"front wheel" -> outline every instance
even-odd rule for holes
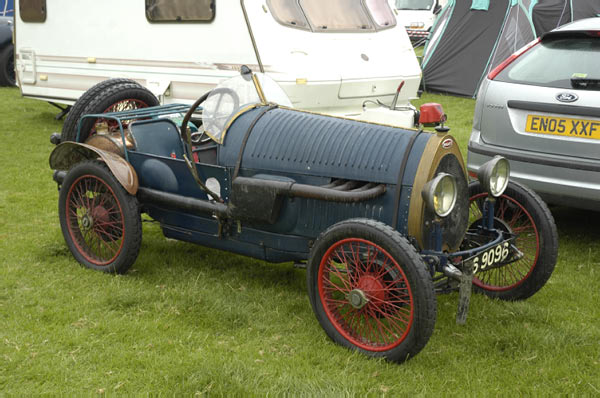
[[[372,220],[355,219],[337,223],[320,235],[312,249],[308,265],[307,280],[309,298],[315,315],[328,336],[338,344],[361,352],[373,357],[382,357],[395,362],[402,362],[415,355],[426,345],[433,331],[436,319],[436,301],[432,281],[421,258],[404,237],[387,225]]]
[[[506,300],[521,300],[530,297],[543,287],[552,273],[556,263],[558,251],[558,235],[554,220],[547,206],[537,194],[530,189],[512,180],[503,195],[496,199],[494,210],[495,227],[499,228],[516,235],[515,246],[523,253],[523,257],[516,261],[505,265],[499,268],[494,268],[476,273],[473,282],[476,291],[483,293],[491,297]],[[481,221],[483,209],[483,204],[487,195],[477,180],[469,184],[470,202],[469,220],[470,226]]]
[[[137,199],[128,194],[103,163],[95,159],[77,164],[66,175],[59,194],[59,215],[62,232],[66,242],[75,259],[88,268],[113,273],[125,273],[135,261],[139,252],[142,236],[141,222]]]

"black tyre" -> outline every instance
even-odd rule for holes
[[[0,53],[0,86],[15,86],[16,82],[14,66],[14,45],[11,43],[6,46]]]
[[[148,90],[136,82],[126,79],[111,79],[100,83],[90,89],[84,93],[69,112],[62,129],[61,138],[62,141],[76,141],[79,121],[82,116],[88,114],[95,114],[136,109],[160,105],[158,99]],[[109,129],[114,130],[118,128],[114,122],[106,119],[96,119],[86,118],[82,124],[79,142],[84,142],[90,135],[96,133],[96,125],[99,123],[107,123]]]
[[[111,273],[125,273],[136,260],[141,245],[142,231],[138,202],[134,196],[129,195],[114,177],[105,164],[95,159],[77,164],[66,175],[59,194],[59,215],[62,232],[66,242],[75,259],[88,268]]]
[[[495,227],[517,234],[515,245],[524,255],[521,259],[498,268],[494,268],[476,273],[474,279],[475,290],[491,297],[506,300],[520,300],[528,298],[542,288],[549,278],[553,271],[556,263],[558,251],[558,236],[556,226],[552,215],[547,206],[537,194],[530,189],[516,182],[511,181],[503,195],[497,199],[494,210],[495,222]],[[469,184],[470,200],[470,225],[478,222],[482,218],[483,204],[487,195],[477,180]]]
[[[338,344],[373,357],[382,357],[391,361],[402,362],[417,354],[427,343],[434,329],[436,318],[436,299],[431,278],[422,260],[415,250],[402,235],[387,225],[372,220],[353,219],[336,224],[321,234],[312,249],[308,264],[307,281],[309,298],[317,319],[329,337]]]
[[[61,137],[61,141],[75,141],[77,130],[77,124],[81,116],[84,109],[92,99],[99,95],[100,92],[110,87],[115,85],[127,83],[140,85],[136,82],[134,80],[122,78],[111,79],[105,80],[93,86],[82,94],[80,97],[71,108],[68,113],[62,128]]]

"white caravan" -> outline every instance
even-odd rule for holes
[[[221,81],[238,73],[242,65],[248,65],[252,70],[263,71],[281,85],[296,108],[407,127],[414,125],[414,111],[408,100],[416,97],[421,75],[420,67],[404,27],[396,22],[394,13],[385,0],[89,0],[18,0],[15,15],[17,80],[23,96],[71,106],[90,86],[109,78],[131,78],[147,88],[163,103],[191,103]]]

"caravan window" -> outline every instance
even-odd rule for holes
[[[272,14],[278,22],[282,24],[304,29],[309,29],[306,19],[300,7],[296,1],[282,0],[268,0],[267,2]]]
[[[46,0],[21,0],[19,3],[19,11],[21,18],[23,22],[45,22],[46,18]]]
[[[313,29],[317,31],[364,30],[373,30],[373,25],[370,19],[360,3],[361,2],[350,2],[347,0],[329,0],[325,2],[321,0],[300,0],[300,3]]]
[[[292,27],[321,32],[348,32],[371,31],[385,29],[396,25],[396,20],[386,0],[330,0],[326,1],[320,0],[268,0],[267,3],[275,19],[281,24]]]
[[[366,0],[365,2],[368,10],[369,10],[374,21],[380,28],[391,27],[396,25],[396,20],[390,7],[388,3],[384,1],[376,0]]]
[[[146,16],[149,21],[154,22],[209,22],[213,20],[215,15],[215,0],[145,0],[146,8]]]
[[[396,0],[396,8],[400,10],[433,10],[435,0]]]

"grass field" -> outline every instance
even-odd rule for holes
[[[383,395],[418,394],[431,395],[600,394],[600,214],[553,207],[560,237],[559,262],[547,286],[529,300],[514,304],[474,295],[466,327],[455,324],[457,294],[438,296],[438,319],[431,341],[419,355],[401,366],[367,358],[331,343],[312,314],[306,293],[305,273],[289,264],[275,265],[163,238],[157,224],[144,222],[142,251],[132,270],[126,276],[113,276],[82,269],[71,256],[60,231],[57,212],[57,189],[48,166],[49,136],[63,124],[53,119],[56,109],[45,103],[21,98],[17,89],[0,89],[0,353],[0,395],[65,394],[103,395],[161,393],[165,395],[205,393],[266,395],[270,394]],[[421,101],[441,102],[449,115],[449,121],[465,155],[474,101],[426,94]]]

